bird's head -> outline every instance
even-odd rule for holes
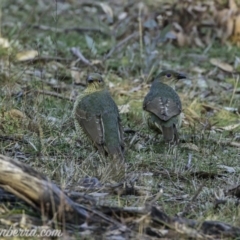
[[[185,79],[187,77],[184,74],[177,72],[173,70],[165,70],[161,72],[161,73],[157,75],[156,79],[161,82],[169,85],[174,85],[177,81],[181,79]]]
[[[87,77],[87,85],[86,92],[93,92],[103,90],[105,88],[105,84],[103,79],[101,75],[97,73],[90,73]]]

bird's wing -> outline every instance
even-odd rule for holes
[[[104,148],[107,153],[111,155],[115,155],[118,157],[122,158],[121,156],[123,155],[124,149],[123,130],[122,131],[121,121],[119,116],[116,116],[117,113],[114,111],[107,110],[102,113],[102,119],[103,125],[105,129],[104,135],[105,145],[104,143]]]
[[[118,117],[118,129],[120,144],[123,149],[124,147],[123,132],[123,129],[121,123],[120,117]]]
[[[77,109],[75,115],[76,118],[83,130],[95,144],[100,145],[102,145],[104,142],[104,126],[103,124],[101,115],[91,115],[87,113],[87,112],[80,109]]]
[[[143,105],[144,110],[145,110],[154,114],[160,118],[162,120],[167,121],[174,116],[175,116],[181,113],[181,106],[179,105],[174,101],[170,98],[167,98],[157,97],[150,101],[144,102],[144,107]]]

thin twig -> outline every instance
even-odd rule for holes
[[[163,169],[167,174],[169,178],[169,179],[175,188],[179,190],[183,190],[180,188],[173,182],[169,173],[168,170],[164,169]]]
[[[163,190],[161,187],[156,195],[148,204],[151,206],[163,195]]]
[[[239,80],[239,74],[236,79],[233,91],[230,102],[229,107],[233,106],[232,105],[232,104],[235,94],[238,84]]]
[[[132,39],[137,37],[137,36],[140,34],[136,32],[128,36],[117,44],[118,45],[114,46],[104,58],[104,60],[108,59],[113,53],[119,49],[125,44]]]
[[[188,162],[186,166],[185,167],[186,171],[187,170],[191,167],[192,157],[192,153],[189,153],[188,156]]]
[[[77,58],[76,63],[79,61],[81,61],[87,65],[90,66],[92,66],[92,64],[88,59],[84,57],[79,48],[74,47],[73,46],[70,50],[72,54],[78,57],[78,60]]]
[[[65,62],[69,62],[73,60],[74,59],[66,58],[59,57],[47,56],[39,56],[41,57],[37,57],[30,59],[28,59],[24,62],[29,62],[33,63],[31,62],[46,61],[54,61]]]
[[[123,229],[131,231],[129,230],[131,229],[127,229],[129,228],[113,218],[109,217],[103,213],[85,205],[75,203],[75,206],[90,212],[95,215],[99,217],[105,221],[111,223],[116,226]],[[93,216],[92,219],[94,219]]]
[[[203,188],[205,184],[205,180],[199,187],[195,194],[194,195],[191,200],[191,202],[195,201],[198,196],[202,190],[202,188]]]
[[[74,99],[72,99],[68,97],[66,97],[60,94],[54,92],[43,90],[34,90],[34,93],[39,94],[47,95],[59,98],[59,99],[63,99],[73,102],[76,100]]]
[[[27,24],[23,24],[24,27],[31,28],[39,29],[45,31],[51,31],[57,33],[66,33],[74,31],[79,33],[86,32],[96,32],[100,33],[104,35],[110,35],[110,33],[108,33],[102,29],[93,27],[89,28],[90,27],[80,27],[62,28],[57,28],[44,25],[36,25],[38,24],[31,25]]]

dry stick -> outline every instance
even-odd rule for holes
[[[97,32],[106,35],[110,35],[110,33],[106,33],[108,32],[102,30],[98,28],[80,27],[64,28],[59,28],[51,27],[43,25],[38,25],[34,24],[36,25],[24,25],[22,26],[26,26],[30,28],[32,27],[33,28],[42,30],[47,31],[51,31],[57,33],[67,33],[73,31],[75,31],[79,33],[86,32]]]
[[[85,222],[89,217],[88,212],[82,208],[78,206],[59,189],[56,185],[52,183],[45,177],[27,165],[6,156],[0,154],[0,184],[5,186],[4,188],[18,197],[23,200],[28,202],[32,206],[40,211],[42,209],[44,214],[51,218],[56,215],[58,221],[76,224],[81,224]]]
[[[168,171],[169,170],[163,169],[167,174],[169,178],[169,179],[173,185],[176,189],[181,190],[172,180],[170,175]]]
[[[163,190],[161,187],[158,192],[154,198],[147,204],[149,205],[153,205],[163,194]]]
[[[229,107],[233,106],[232,105],[232,104],[235,94],[238,84],[239,78],[239,74],[236,79],[233,91],[230,102]]]
[[[154,206],[152,206],[151,211],[151,216],[153,221],[157,223],[160,223],[167,227],[176,231],[176,233],[179,233],[183,235],[186,235],[191,238],[197,239],[206,239],[206,237],[204,238],[204,234],[202,234],[199,230],[194,228],[194,223],[196,226],[196,221],[192,220],[192,227],[188,219],[180,218],[174,218],[169,216],[165,213],[161,211],[161,210]],[[180,238],[180,236],[177,237]]]
[[[95,210],[91,207],[84,206],[79,204],[75,204],[78,206],[82,208],[83,208],[89,212],[90,212],[95,215],[99,217],[107,222],[114,224],[114,225],[119,227],[120,228],[124,227],[126,231],[127,229],[129,230],[128,228],[119,222],[114,219],[109,217],[103,213],[99,211]],[[92,219],[94,219],[94,216],[92,216]]]
[[[35,209],[38,209],[35,203],[30,199],[26,197],[22,194],[17,191],[16,191],[11,187],[7,185],[1,185],[0,183],[0,187],[6,191],[7,192],[13,194],[13,195],[18,197],[18,198],[23,200],[25,202],[31,206]]]
[[[57,93],[49,91],[43,90],[34,90],[34,93],[39,94],[47,95],[59,98],[59,99],[63,99],[73,102],[76,100],[74,99],[69,98]]]
[[[169,216],[158,208],[154,206],[152,206],[151,210],[151,214],[152,220],[156,223],[160,223],[160,224],[168,227],[169,228],[174,230],[179,233],[184,234],[195,239],[222,239],[226,237],[232,237],[230,238],[238,237],[240,234],[240,228],[233,226],[230,225],[226,223],[217,221],[210,221],[206,220],[202,222],[200,222],[195,220],[178,217],[173,217]],[[204,234],[208,235],[206,236],[202,235]]]
[[[26,202],[34,208],[42,212],[43,215],[46,215],[50,218],[57,217],[57,219],[60,223],[80,225],[87,221],[96,223],[102,220],[106,223],[111,223],[120,228],[127,230],[129,230],[127,227],[116,220],[94,209],[90,207],[78,204],[72,201],[69,197],[47,178],[27,165],[6,156],[0,154],[0,186],[9,192]]]
[[[73,60],[69,58],[56,57],[52,56],[38,56],[40,57],[36,57],[32,59],[28,59],[23,62],[30,62],[32,63],[40,61],[46,61],[44,62],[50,61],[54,61],[65,62],[69,62]]]
[[[82,61],[84,63],[89,66],[92,66],[92,64],[88,59],[84,57],[79,48],[74,47],[70,49],[71,53],[76,56],[78,57],[78,58],[75,63],[79,62],[77,61]]]
[[[139,34],[135,32],[135,33],[132,34],[128,36],[117,44],[117,45],[112,48],[109,52],[103,59],[104,60],[108,59],[111,55],[125,44],[132,39],[138,37]]]

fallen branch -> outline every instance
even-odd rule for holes
[[[139,239],[139,227],[143,227],[145,234],[140,235],[147,237],[151,236],[164,237],[169,239],[176,238],[213,239],[224,238],[228,237],[235,238],[240,236],[240,228],[232,226],[226,223],[215,221],[199,221],[178,217],[173,217],[169,216],[158,208],[151,202],[142,207],[123,207],[105,206],[95,203],[91,197],[74,192],[72,193],[73,198],[84,198],[84,204],[78,204],[71,199],[54,184],[45,177],[30,167],[18,161],[0,154],[0,200],[14,202],[13,195],[27,203],[43,215],[51,219],[56,219],[60,225],[68,226],[75,226],[79,229],[94,231],[101,230],[101,234],[105,236],[113,236],[108,239],[124,237],[127,239],[134,237],[130,239]],[[202,189],[200,188],[191,200],[194,200]],[[81,228],[80,224],[87,222],[88,226],[83,224]],[[10,193],[4,192],[1,188]],[[71,197],[71,192],[67,194]],[[159,229],[165,230],[163,233]],[[123,221],[126,225],[122,224]]]
[[[41,56],[37,57],[25,60],[25,62],[35,63],[36,62],[46,62],[50,61],[65,62],[70,62],[74,59],[66,58],[59,57],[49,56]]]
[[[45,90],[34,90],[34,93],[39,94],[46,95],[54,97],[61,99],[67,100],[73,102],[76,100],[74,99],[72,99],[68,97],[66,97],[60,94],[53,92]]]
[[[187,237],[191,237],[203,239],[213,239],[212,237],[220,238],[231,237],[235,238],[240,236],[240,228],[229,225],[229,224],[217,221],[206,221],[200,222],[193,220],[188,219],[179,217],[170,217],[166,214],[156,207],[153,206],[151,209],[151,216],[153,221],[160,224],[160,225],[164,225],[168,227],[169,228],[173,229],[177,232],[189,236]]]
[[[52,27],[44,25],[38,25],[34,24],[36,25],[23,25],[24,27],[31,28],[31,27],[37,29],[45,31],[51,31],[57,33],[68,33],[74,31],[79,33],[88,32],[94,32],[101,33],[101,34],[109,36],[111,34],[107,32],[98,27],[80,27],[62,28],[62,29],[60,28]]]
[[[74,47],[73,46],[70,50],[72,54],[78,57],[78,60],[77,58],[76,63],[79,61],[81,61],[87,65],[90,66],[92,66],[92,64],[88,59],[84,57],[79,48]]]
[[[75,205],[73,201],[64,194],[56,185],[52,183],[45,177],[30,167],[18,161],[0,154],[0,183],[3,188],[7,191],[12,193],[16,196],[23,200],[42,213],[50,218],[56,216],[58,221],[63,222],[67,222],[77,224],[81,224],[85,222],[89,217],[87,211]]]

